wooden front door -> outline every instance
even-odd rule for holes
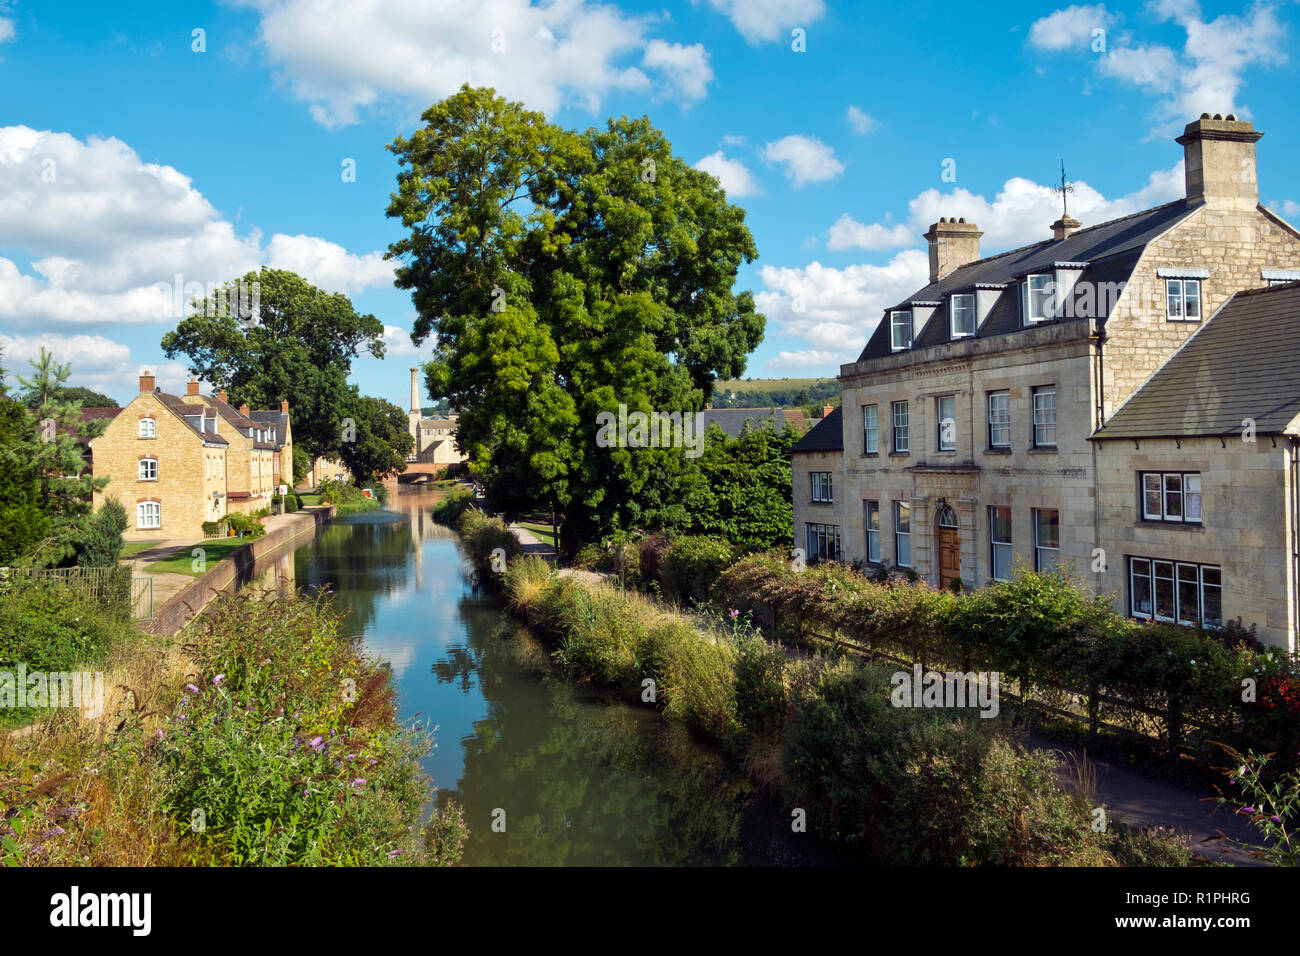
[[[957,528],[945,527],[939,527],[938,531],[940,566],[939,588],[948,588],[955,577],[960,580],[960,546]]]

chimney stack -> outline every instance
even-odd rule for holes
[[[1252,210],[1259,204],[1255,143],[1263,136],[1249,122],[1238,120],[1234,114],[1222,115],[1203,113],[1200,119],[1188,124],[1176,142],[1184,146],[1186,195],[1189,201],[1203,200],[1209,207]]]
[[[416,413],[420,412],[418,381],[418,367],[410,367],[411,378],[410,411]]]
[[[228,395],[227,390],[223,389],[218,392],[217,399],[223,403],[228,404]]]
[[[150,393],[154,391],[156,381],[155,376],[151,374],[147,368],[144,373],[139,376],[139,393]]]
[[[250,414],[250,410],[249,406],[245,403],[240,406],[239,410],[239,414],[245,418],[248,418]]]
[[[281,412],[284,414],[288,414],[290,407],[290,405],[287,399],[283,399],[281,405]]]
[[[833,410],[833,406],[829,404],[825,404],[823,408],[823,418],[829,417]]]
[[[188,396],[199,396],[199,384],[196,378],[191,377],[187,383],[186,394]]]
[[[955,220],[941,218],[939,222],[932,225],[924,237],[929,242],[930,272],[929,282],[933,283],[959,267],[979,259],[979,240],[983,233],[972,223],[967,223],[963,218]]]
[[[1063,215],[1062,217],[1052,224],[1053,239],[1058,241],[1068,237],[1076,231],[1081,226],[1080,222],[1067,215]]]

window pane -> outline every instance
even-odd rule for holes
[[[1033,397],[1035,444],[1042,446],[1054,446],[1056,442],[1056,394],[1054,388],[1039,388],[1034,391]]]
[[[1197,565],[1180,563],[1177,567],[1177,616],[1180,623],[1194,625],[1198,625],[1200,620],[1199,605],[1199,573]]]
[[[1145,474],[1143,478],[1143,510],[1144,517],[1158,520],[1162,519],[1162,509],[1161,476],[1157,474]]]
[[[1010,445],[1010,430],[1009,393],[1002,392],[989,394],[989,405],[990,445],[997,447]]]
[[[946,396],[937,399],[938,423],[938,448],[942,450],[955,450],[955,396]]]
[[[952,320],[952,336],[958,336],[974,335],[975,323],[974,295],[954,295],[951,300]]]
[[[1200,318],[1200,280],[1187,280],[1183,283],[1184,303],[1184,314],[1187,319]]]
[[[1169,519],[1181,519],[1183,515],[1182,486],[1181,475],[1173,474],[1167,474],[1163,476],[1164,486],[1164,507],[1165,517]]]
[[[878,451],[878,406],[873,405],[863,407],[864,437],[864,453],[874,453]]]
[[[1221,590],[1221,568],[1207,566],[1201,568],[1202,584],[1202,623],[1208,627],[1218,627],[1222,625]]]
[[[1167,318],[1177,319],[1182,317],[1182,305],[1181,282],[1180,280],[1171,279],[1167,281]]]
[[[990,537],[992,557],[992,575],[995,579],[1004,580],[1010,577],[1012,556],[1011,535],[1011,509],[1004,507],[990,507]]]
[[[1132,613],[1136,616],[1150,616],[1152,612],[1152,587],[1150,575],[1150,561],[1145,559],[1132,559],[1130,569],[1132,608]]]
[[[1155,615],[1159,618],[1170,620],[1174,618],[1175,605],[1174,582],[1174,566],[1172,562],[1154,561],[1153,565],[1155,584]]]
[[[1041,547],[1055,548],[1059,547],[1059,519],[1057,510],[1039,509],[1035,511],[1036,523],[1036,544]]]
[[[1186,521],[1201,521],[1201,477],[1197,475],[1184,475],[1184,516]]]
[[[1038,320],[1051,317],[1052,311],[1052,277],[1048,275],[1037,275],[1028,277],[1028,291],[1029,319]]]

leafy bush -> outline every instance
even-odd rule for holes
[[[285,513],[293,513],[298,511],[300,507],[300,500],[296,494],[289,494],[284,496],[283,501],[283,505]]]
[[[783,651],[754,634],[746,633],[737,641],[736,682],[737,718],[740,724],[750,732],[764,735],[777,735],[787,720],[789,703],[785,681],[786,657]]]
[[[221,523],[217,521],[206,521],[201,524],[202,535],[206,538],[216,537],[222,534],[221,527]]]
[[[685,600],[693,597],[701,599],[711,594],[724,569],[735,559],[733,549],[725,541],[703,536],[683,536],[674,540],[666,552],[662,582],[666,594]]]
[[[488,518],[474,508],[463,512],[457,524],[457,528],[467,555],[474,566],[480,573],[493,573],[493,553],[499,549],[504,553],[507,569],[511,560],[522,555],[522,548],[518,540],[500,518]]]
[[[455,527],[466,510],[473,507],[474,497],[472,493],[462,488],[455,488],[443,499],[436,504],[432,510],[432,515],[436,521]]]
[[[231,511],[220,519],[220,523],[225,523],[230,530],[243,537],[252,538],[260,537],[265,534],[265,529],[261,522],[256,516]]]
[[[117,564],[123,546],[122,532],[127,528],[126,511],[117,499],[109,497],[90,519],[76,544],[75,564],[79,567],[111,567]]]

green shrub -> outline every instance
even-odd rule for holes
[[[789,703],[785,681],[786,655],[781,649],[752,634],[745,634],[737,641],[736,674],[737,720],[750,734],[777,735],[787,720]]]
[[[238,535],[242,532],[243,537],[252,538],[260,537],[265,534],[265,529],[258,517],[237,512],[231,512],[221,518],[220,522],[226,524],[228,528]]]
[[[91,518],[76,545],[75,564],[79,567],[111,567],[117,564],[123,545],[122,533],[127,527],[126,511],[117,499],[109,497]]]
[[[285,513],[293,513],[298,511],[300,507],[300,501],[297,495],[293,494],[288,494],[283,497],[283,505]]]
[[[436,521],[455,527],[463,514],[474,505],[474,495],[464,488],[455,488],[432,508],[432,515]]]
[[[715,586],[725,568],[732,563],[735,557],[732,547],[724,541],[704,536],[683,536],[674,540],[665,555],[662,584],[666,593],[681,600],[704,600],[712,595]]]
[[[595,543],[587,543],[580,548],[574,558],[573,565],[578,568],[594,572],[599,571],[606,558],[605,550]]]
[[[201,523],[201,530],[204,537],[209,538],[218,537],[221,533],[221,523],[217,521],[206,521]]]
[[[462,513],[457,525],[462,544],[471,563],[481,574],[496,574],[493,564],[494,552],[503,551],[507,569],[511,560],[522,555],[522,547],[517,539],[500,518],[488,518],[475,509],[468,509]]]

